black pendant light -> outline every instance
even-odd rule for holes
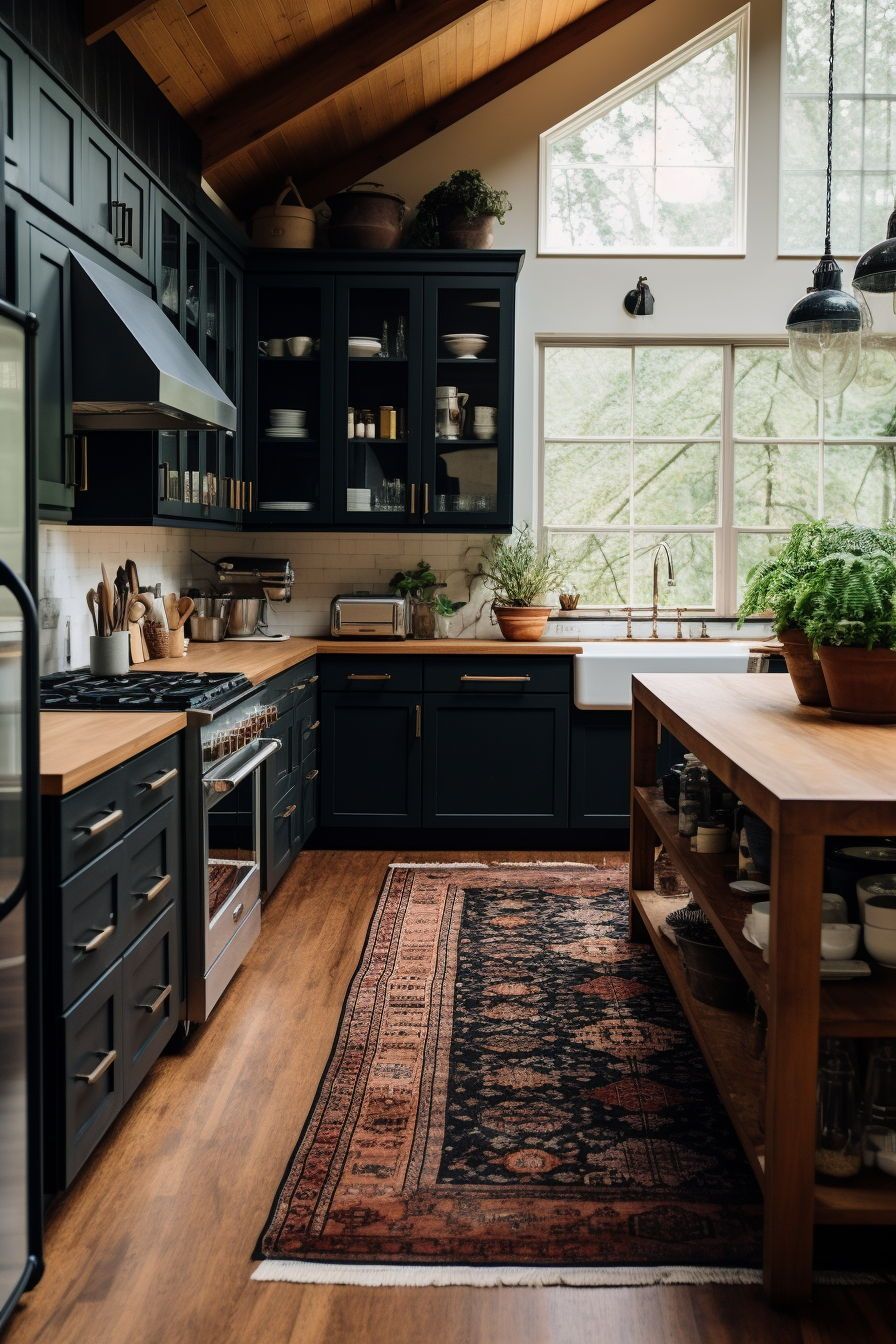
[[[858,293],[866,315],[866,339],[869,345],[892,350],[896,329],[896,204],[887,224],[887,237],[867,250],[857,263],[852,286]]]
[[[861,346],[862,312],[857,299],[842,290],[842,270],[831,252],[831,232],[835,3],[830,0],[825,251],[813,273],[813,285],[791,310],[787,322],[790,349],[795,377],[804,390],[818,401],[837,396],[852,382],[858,367]]]

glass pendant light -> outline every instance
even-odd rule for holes
[[[825,253],[815,268],[813,285],[791,310],[786,323],[795,378],[806,392],[818,401],[841,394],[854,378],[858,367],[861,347],[862,312],[857,299],[842,290],[842,270],[831,253],[831,225],[835,3],[831,0],[829,42],[826,203]]]
[[[864,309],[866,329],[870,328],[870,343],[880,347],[896,339],[896,204],[888,220],[886,239],[866,251],[857,263],[854,275],[853,286]]]

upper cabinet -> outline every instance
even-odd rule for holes
[[[513,462],[513,363],[515,284],[523,253],[506,251],[457,253],[397,251],[384,253],[271,252],[254,254],[247,290],[246,348],[248,356],[244,418],[247,470],[256,495],[251,526],[285,529],[422,530],[490,531],[511,526]]]
[[[0,26],[0,101],[2,105],[5,171],[6,182],[21,187],[26,183],[28,171],[29,85],[30,74],[28,57],[23,48]]]
[[[82,109],[35,61],[30,63],[30,166],[29,191],[37,201],[67,221],[77,224],[81,217],[82,193]]]

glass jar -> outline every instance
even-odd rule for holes
[[[896,1148],[896,1043],[889,1041],[880,1041],[875,1043],[869,1059],[866,1078],[863,1147],[865,1165],[872,1166],[878,1163],[877,1154],[881,1151],[892,1153]],[[890,1162],[886,1165],[888,1171],[894,1163]]]
[[[816,1135],[815,1168],[817,1180],[834,1183],[857,1176],[862,1169],[861,1112],[855,1059],[840,1040],[824,1040],[822,1045],[816,1095]]]
[[[435,623],[433,607],[429,602],[423,599],[411,597],[411,625],[412,637],[416,639],[431,639],[435,637]]]

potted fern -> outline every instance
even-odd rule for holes
[[[548,594],[559,589],[567,577],[568,570],[554,549],[540,550],[528,524],[523,524],[509,537],[492,536],[490,553],[483,563],[482,579],[493,595],[492,609],[505,640],[539,640],[544,633],[552,608],[544,603]]]
[[[896,533],[848,524],[834,525],[823,519],[795,524],[780,551],[753,567],[748,576],[747,585],[738,615],[739,626],[749,616],[771,613],[774,631],[783,646],[785,659],[799,702],[812,706],[828,706],[830,702],[826,682],[818,656],[797,612],[797,607],[804,584],[814,576],[824,558],[840,554],[866,555],[879,548],[881,537],[896,537]]]
[[[834,713],[868,721],[896,721],[896,528],[868,529],[874,548],[860,552],[841,551],[822,557],[813,572],[802,581],[796,598],[795,619],[817,651]]]
[[[496,222],[503,224],[506,214],[511,208],[508,193],[487,184],[477,169],[458,170],[423,196],[418,204],[416,214],[407,231],[406,242],[409,246],[473,249],[490,249],[494,243]]]

